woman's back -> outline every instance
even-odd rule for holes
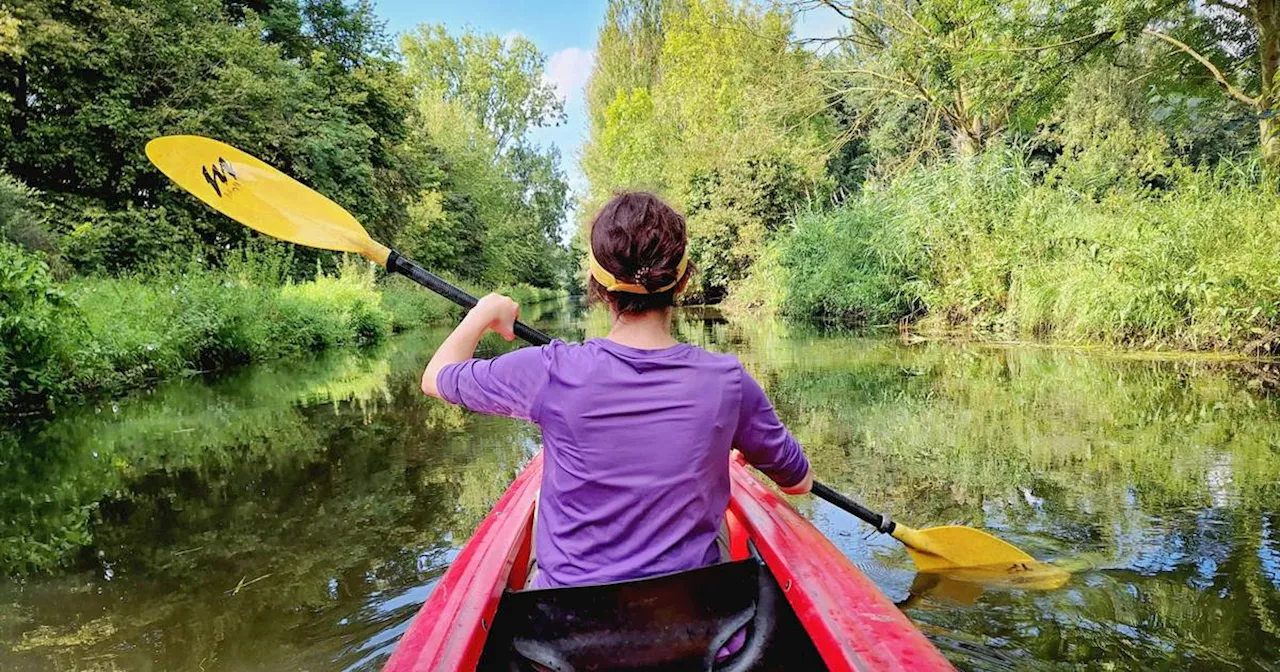
[[[736,441],[751,460],[781,483],[798,482],[809,469],[801,451],[778,422],[762,393],[735,358],[683,344],[648,351],[597,338],[577,346],[558,342],[539,348],[529,348],[491,360],[473,360],[443,369],[437,383],[442,397],[472,410],[527,419],[541,425],[546,453],[536,541],[538,587],[603,583],[702,567],[717,560],[716,537],[729,496],[728,455]]]
[[[811,479],[803,452],[781,423],[760,387],[734,358],[675,342],[670,332],[674,298],[690,280],[691,268],[684,218],[652,194],[628,193],[610,200],[592,222],[588,255],[590,294],[608,305],[613,322],[609,337],[571,346],[559,341],[486,360],[471,359],[482,334],[491,328],[511,341],[519,306],[503,296],[483,297],[434,354],[423,375],[423,391],[480,412],[529,420],[541,424],[546,454],[534,547],[539,568],[534,586],[582,585],[645,577],[704,566],[717,560],[716,536],[728,501],[728,455],[732,446],[789,492],[807,492]]]

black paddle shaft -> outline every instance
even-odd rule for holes
[[[475,297],[392,250],[387,259],[387,269],[405,276],[469,311],[479,301]],[[514,325],[514,334],[533,345],[546,345],[552,341],[549,336],[517,320]]]
[[[877,513],[852,500],[821,482],[814,480],[811,493],[875,527],[882,533],[891,534],[894,530],[896,525],[887,514]]]

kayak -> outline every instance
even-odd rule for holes
[[[950,663],[883,593],[811,523],[749,471],[740,455],[731,459],[731,501],[724,521],[728,532],[728,561],[709,567],[670,575],[597,586],[523,590],[531,570],[532,528],[543,461],[539,452],[509,487],[433,590],[401,638],[384,669],[388,672],[451,670],[725,670],[952,670]]]

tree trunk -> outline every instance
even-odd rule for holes
[[[957,128],[954,134],[953,141],[953,149],[960,158],[968,158],[977,155],[979,150],[979,141],[975,138],[964,128]]]
[[[1264,164],[1271,170],[1280,170],[1280,121],[1272,117],[1264,117],[1259,120],[1260,142],[1259,147]]]
[[[975,156],[983,149],[986,139],[984,135],[984,125],[980,119],[967,119],[955,124],[953,135],[953,149],[960,158],[969,158]]]
[[[953,126],[953,149],[960,158],[967,158],[977,155],[981,148],[981,128],[980,123],[970,112],[969,102],[964,89],[963,82],[957,82],[956,91],[954,97],[954,111],[948,115]]]
[[[1273,116],[1280,112],[1277,102],[1276,80],[1277,70],[1280,66],[1280,18],[1276,11],[1276,0],[1259,0],[1255,6],[1255,14],[1258,31],[1261,87],[1257,100],[1256,111],[1259,115],[1259,148],[1264,162],[1270,169],[1280,169],[1280,119]]]
[[[25,132],[29,115],[29,97],[27,69],[24,65],[18,65],[13,81],[13,99],[11,103],[12,107],[9,111],[10,134],[9,139],[14,142],[22,141],[25,137]]]

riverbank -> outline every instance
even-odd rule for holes
[[[1223,352],[1247,355],[1275,355],[1280,348],[1280,285],[1273,267],[1280,253],[1280,192],[1255,165],[1224,165],[1212,170],[1170,166],[1161,185],[1110,186],[1091,193],[1038,173],[1018,153],[991,152],[974,161],[921,169],[861,194],[836,208],[799,215],[792,230],[779,237],[754,267],[750,278],[733,292],[727,308],[737,314],[781,313],[804,320],[854,326],[903,326],[926,334],[966,330],[982,338],[1105,344],[1124,348]]]
[[[224,370],[247,363],[267,361],[334,348],[365,346],[382,341],[393,332],[452,320],[459,312],[451,303],[401,278],[380,278],[369,264],[349,258],[334,272],[317,272],[313,279],[295,282],[288,278],[288,261],[279,256],[242,254],[216,269],[193,263],[184,268],[120,277],[76,277],[64,283],[54,281],[47,264],[39,257],[5,245],[0,265],[7,269],[0,288],[8,313],[0,324],[5,339],[0,348],[0,414],[41,416],[89,399],[117,396],[174,377]],[[526,304],[559,295],[559,291],[522,286],[501,289]]]

